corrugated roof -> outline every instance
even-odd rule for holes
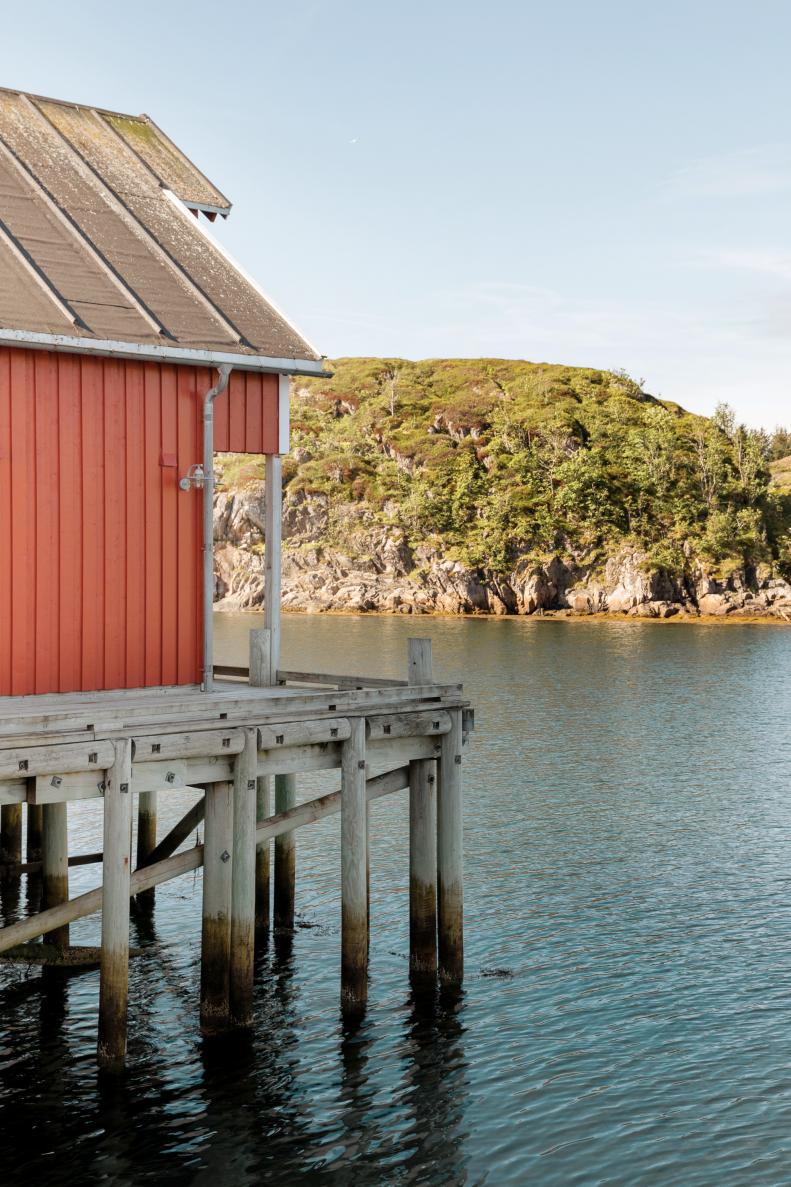
[[[231,203],[145,115],[136,117],[0,89],[0,342],[55,335],[64,349],[102,349],[106,353],[191,357],[194,351],[222,359],[238,357],[242,366],[293,360],[297,370],[318,370],[318,354],[213,239],[198,212],[227,215]]]

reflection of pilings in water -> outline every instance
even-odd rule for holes
[[[6,926],[18,920],[21,895],[21,879],[17,876],[6,876],[0,875],[0,913],[3,925]],[[9,835],[6,834],[6,841]],[[1,810],[5,812],[5,807]]]
[[[293,982],[292,935],[279,937],[289,943],[286,955],[277,938],[260,937],[255,960],[255,1030],[204,1039],[201,1050],[204,1070],[203,1095],[207,1104],[202,1122],[207,1142],[200,1152],[204,1165],[191,1181],[196,1185],[246,1182],[253,1167],[257,1181],[300,1182],[320,1162],[321,1151],[314,1147],[298,1087],[297,1033],[302,1021],[297,1012],[297,992]]]
[[[122,1184],[135,1182],[139,1179],[140,1152],[140,1134],[134,1119],[138,1107],[135,1092],[127,1079],[100,1073],[98,1085],[98,1105],[96,1120],[99,1131],[94,1152],[95,1172],[100,1171],[105,1182]],[[89,1173],[83,1177],[89,1179],[93,1176]],[[149,1116],[157,1110],[149,1110]]]
[[[369,1056],[372,1043],[371,1036],[371,1025],[358,1018],[349,1020],[348,1016],[343,1029],[340,1051],[342,1068],[340,1119],[344,1132],[340,1140],[344,1147],[343,1162],[350,1181],[357,1167],[361,1171],[370,1160],[372,1151],[379,1152],[383,1136],[374,1117],[372,1107],[375,1095],[368,1073]]]
[[[407,1036],[411,1060],[404,1078],[412,1124],[399,1140],[409,1154],[402,1166],[404,1181],[420,1177],[427,1161],[442,1168],[442,1182],[450,1187],[468,1182],[464,1146],[468,1136],[464,1123],[468,1105],[467,1066],[463,1044],[464,1028],[460,1017],[464,994],[458,990],[427,991],[412,994]]]

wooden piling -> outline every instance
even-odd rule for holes
[[[69,901],[67,802],[44,805],[42,847],[43,897],[46,910]],[[69,927],[67,923],[51,932],[51,942],[56,948],[63,949],[69,947]]]
[[[450,709],[451,731],[440,738],[441,755],[439,766],[437,817],[437,846],[438,884],[437,895],[439,976],[444,985],[459,986],[463,979],[463,830],[461,766],[462,760],[462,713],[460,709]]]
[[[46,934],[64,924],[90,915],[101,909],[103,896],[102,887],[81,894],[62,905],[0,928],[0,954],[14,947]],[[285,832],[317,822],[341,811],[341,792],[335,792],[294,808],[282,815],[273,817],[256,830],[257,840],[272,839]],[[130,882],[130,893],[134,894],[199,868],[203,865],[203,846],[199,845],[178,853],[133,873]],[[408,767],[399,767],[368,780],[365,787],[368,800],[377,799],[408,787]]]
[[[27,804],[26,833],[26,863],[42,862],[43,828],[43,805]]]
[[[410,802],[409,808],[410,902],[410,972],[414,978],[436,977],[437,969],[437,816],[436,763],[431,760],[413,760],[409,765]],[[427,685],[433,682],[432,647],[431,640],[426,638],[409,638],[408,683],[415,685]]]
[[[157,791],[148,791],[139,793],[138,800],[136,863],[138,868],[147,864],[157,845]],[[156,891],[152,888],[138,895],[138,901],[148,905],[153,905]]]
[[[296,840],[296,835],[292,832],[275,838],[274,847],[274,868],[273,919],[274,927],[278,929],[293,929],[295,912]],[[275,775],[275,813],[285,812],[294,807],[296,802],[296,778],[294,774]]]
[[[0,810],[0,867],[6,867],[4,877],[8,879],[20,876],[12,867],[21,865],[22,855],[22,804],[4,804]]]
[[[233,822],[231,940],[229,986],[230,1020],[235,1026],[246,1027],[252,1023],[255,914],[256,797],[257,781],[257,730],[245,728],[245,749],[236,757],[233,794]]]
[[[124,1066],[127,1041],[129,934],[130,860],[132,812],[132,739],[120,739],[115,742],[115,763],[108,771],[105,783],[104,804],[103,882],[98,1052],[98,1063],[103,1070],[116,1072]]]
[[[436,976],[437,970],[437,817],[436,764],[431,760],[418,760],[410,762],[409,844],[410,878],[409,888],[410,910],[410,972],[416,977]]]
[[[268,931],[270,920],[270,840],[257,843],[256,852],[255,890],[255,925],[257,934]],[[257,779],[256,802],[256,820],[258,824],[264,821],[271,813],[270,776],[262,776]]]
[[[256,853],[255,892],[255,925],[257,935],[269,930],[270,916],[270,841],[257,843]],[[267,628],[258,628],[250,631],[249,650],[249,684],[255,687],[266,687],[271,685],[273,677],[272,664],[271,631]],[[270,815],[271,803],[270,776],[262,776],[257,779],[256,808],[257,824]]]
[[[233,782],[221,782],[206,788],[202,925],[200,1024],[205,1035],[225,1030],[229,1022],[229,964],[230,960],[233,828]]]
[[[342,747],[341,833],[342,911],[341,1002],[344,1013],[353,1015],[363,1012],[367,1001],[368,959],[367,854],[367,810],[365,744],[365,719],[350,718],[351,734]]]

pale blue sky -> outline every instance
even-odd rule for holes
[[[303,0],[120,4],[31,2],[2,12],[0,84],[153,116],[235,203],[231,218],[217,233],[326,355],[504,356],[627,369],[651,391],[703,412],[726,398],[750,424],[791,423],[791,8],[784,0],[667,0],[653,6],[622,0],[527,2]]]

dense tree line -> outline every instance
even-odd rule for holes
[[[645,550],[651,562],[679,572],[696,557],[721,568],[770,562],[787,574],[791,565],[791,499],[772,479],[770,465],[791,453],[791,432],[778,427],[772,434],[744,427],[725,404],[710,418],[691,415],[672,403],[654,399],[626,374],[497,360],[439,360],[413,364],[402,360],[339,359],[332,381],[301,381],[292,408],[297,449],[285,472],[292,489],[329,493],[332,507],[357,503],[372,518],[401,525],[413,543],[438,537],[449,554],[492,573],[506,572],[519,557],[569,550],[603,554],[627,540]]]

